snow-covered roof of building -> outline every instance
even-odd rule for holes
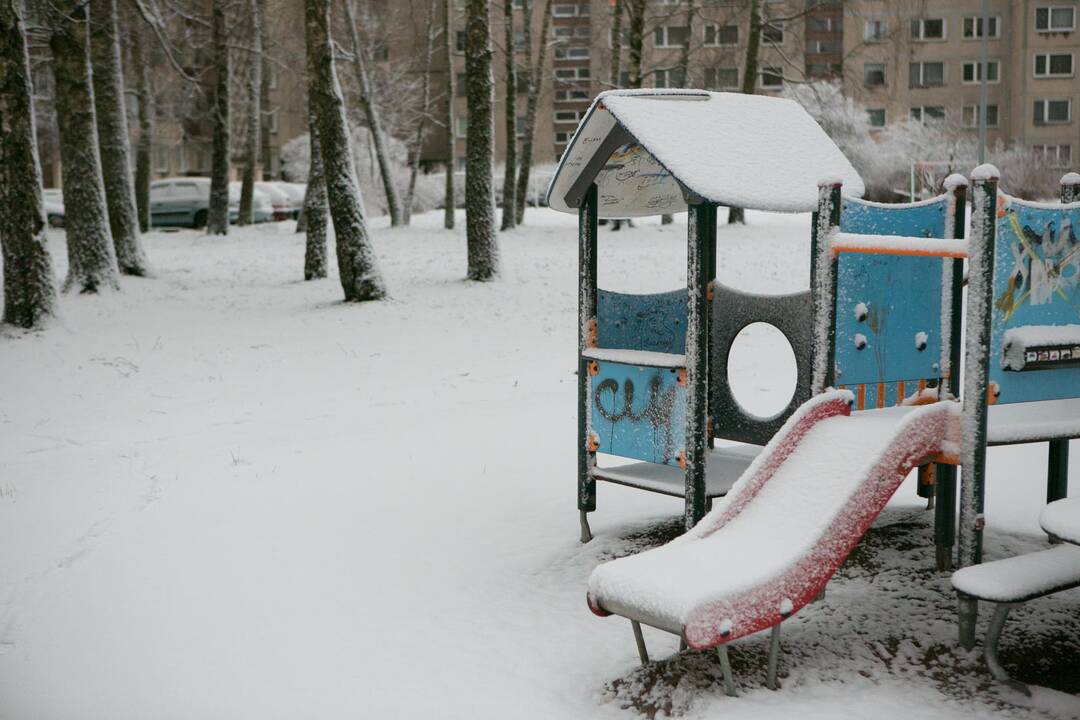
[[[846,195],[862,196],[864,183],[845,156],[812,117],[794,101],[767,96],[688,90],[610,90],[597,96],[565,150],[548,191],[548,204],[555,210],[574,213],[591,181],[598,185],[599,217],[629,217],[678,212],[687,208],[684,190],[702,199],[722,205],[783,212],[811,211],[816,208],[820,178],[840,178]]]

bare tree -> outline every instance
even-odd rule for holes
[[[378,300],[385,297],[386,290],[368,234],[350,143],[344,104],[336,74],[333,43],[330,30],[330,0],[305,0],[308,89],[310,111],[315,122],[324,170],[328,204],[334,226],[340,278],[346,301]]]
[[[625,5],[629,21],[628,43],[629,47],[629,62],[630,66],[628,84],[630,88],[641,88],[643,84],[643,59],[644,35],[647,5],[646,0],[625,0]]]
[[[305,280],[321,279],[328,276],[327,257],[327,193],[322,154],[315,119],[309,110],[309,126],[310,160],[303,214],[305,221],[306,240],[305,251]]]
[[[516,193],[516,223],[523,224],[532,163],[538,101],[542,88],[548,44],[548,36],[551,16],[552,0],[546,0],[543,11],[537,61],[528,77],[527,100],[525,126]],[[529,1],[524,17],[523,32],[526,58],[532,59],[531,17],[533,0]]]
[[[499,257],[494,224],[494,200],[492,170],[493,152],[493,87],[489,3],[485,0],[466,0],[466,44],[465,48],[467,104],[467,145],[465,186],[468,269],[467,276],[469,280],[486,281],[498,275]]]
[[[225,10],[226,0],[212,0],[212,40],[214,52],[214,89],[212,106],[212,125],[213,129],[210,196],[207,223],[207,233],[213,235],[227,235],[229,227],[229,191],[230,107],[229,90],[231,74],[231,64]]]
[[[139,134],[136,144],[135,183],[135,197],[140,231],[145,232],[150,229],[149,188],[151,171],[155,99],[151,84],[150,56],[145,37],[147,31],[142,27],[137,27],[131,33],[136,90]]]
[[[124,97],[124,81],[122,71],[116,0],[92,0],[91,44],[92,74],[99,145],[111,235],[120,272],[128,275],[141,276],[147,274],[147,262],[140,237],[131,170],[129,138]]]
[[[755,94],[758,75],[758,62],[762,28],[762,24],[757,0],[750,0],[749,31],[745,58],[741,92],[745,94]],[[745,224],[745,212],[742,207],[729,207],[728,224]]]
[[[68,274],[64,284],[65,291],[76,289],[82,293],[94,293],[102,290],[119,288],[117,262],[109,226],[98,144],[88,41],[89,3],[85,0],[56,0],[49,7],[49,37],[56,92],[56,111],[59,133],[69,264]]]
[[[367,70],[365,52],[361,42],[356,20],[354,0],[343,0],[352,46],[352,57],[357,81],[359,85],[361,104],[372,139],[387,202],[392,226],[400,226],[403,221],[400,196],[394,183],[385,133],[377,102]]]
[[[506,137],[505,164],[502,201],[502,217],[500,230],[504,231],[513,228],[516,224],[516,202],[515,198],[516,180],[516,102],[517,84],[516,80],[513,13],[513,0],[504,0],[503,7],[505,18],[505,93],[505,131]],[[528,2],[524,12],[529,13]]]
[[[250,46],[247,85],[246,131],[245,136],[238,224],[245,225],[254,224],[254,186],[260,146],[263,47],[262,42],[263,33],[261,8],[259,0],[248,0],[248,8],[250,35],[249,40]]]
[[[435,23],[436,0],[430,0],[427,16],[424,64],[421,87],[421,101],[416,121],[416,128],[409,159],[410,173],[404,206],[404,221],[407,226],[411,221],[413,201],[424,143],[427,135],[427,123],[431,109],[431,79],[434,49],[434,42],[437,31]]]
[[[691,44],[694,34],[693,29],[696,10],[694,0],[687,0],[686,21],[687,33],[680,54],[677,67],[677,76],[678,86],[684,88],[690,84],[690,66]],[[661,224],[673,224],[673,215],[664,213],[661,217]]]
[[[612,7],[611,65],[610,76],[610,84],[614,89],[620,86],[621,67],[622,37],[623,5],[623,0],[615,0]]]
[[[445,121],[447,150],[444,221],[444,229],[453,229],[455,225],[456,196],[454,175],[455,171],[456,149],[454,119],[455,83],[455,76],[453,62],[453,41],[452,6],[453,0],[444,0],[444,37],[447,59],[446,82],[446,108]]]
[[[56,313],[56,296],[51,259],[47,244],[45,215],[41,191],[41,175],[36,143],[36,131],[28,50],[20,0],[0,0],[0,255],[3,261],[3,322],[26,328],[40,326]]]

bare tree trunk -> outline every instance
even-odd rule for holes
[[[249,54],[247,124],[244,151],[238,225],[254,224],[254,184],[260,148],[262,76],[263,51],[262,40],[262,20],[259,0],[248,0],[248,10],[250,15],[251,49]]]
[[[689,72],[691,45],[691,41],[694,36],[693,25],[696,10],[694,0],[687,0],[687,11],[686,16],[687,36],[682,47],[677,67],[680,73],[679,87],[684,88],[689,87]],[[665,225],[673,223],[673,214],[663,214],[661,217],[661,224]]]
[[[434,47],[436,0],[431,0],[429,6],[425,50],[425,69],[422,81],[422,90],[421,109],[418,120],[409,162],[410,168],[410,174],[404,207],[404,223],[408,226],[411,222],[413,204],[421,156],[427,132],[427,123],[431,102],[431,77]]]
[[[391,163],[387,147],[385,134],[376,100],[365,63],[364,49],[360,41],[355,15],[354,0],[343,0],[351,38],[354,67],[360,88],[361,103],[373,142],[386,198],[392,226],[398,226],[402,224],[401,200],[393,180]]]
[[[745,94],[755,94],[758,72],[758,60],[762,27],[758,6],[758,0],[751,0],[750,5],[749,32],[746,51],[741,91]],[[745,224],[745,210],[740,207],[729,207],[728,224]]]
[[[447,154],[444,207],[444,229],[453,229],[455,225],[456,196],[454,175],[456,167],[456,139],[454,123],[455,83],[455,75],[453,63],[453,47],[452,0],[445,0],[444,7],[444,26],[445,44],[447,57],[446,106],[445,126],[446,130]]]
[[[142,245],[136,210],[131,164],[117,15],[117,0],[92,0],[91,44],[92,74],[99,145],[111,234],[120,273],[142,277],[147,274],[148,265]]]
[[[468,279],[476,281],[489,281],[498,274],[499,264],[498,246],[495,235],[493,177],[493,86],[489,4],[487,0],[466,0],[466,43],[467,135],[466,175],[465,179]]]
[[[623,0],[615,0],[612,11],[612,35],[611,39],[612,49],[610,79],[610,85],[614,88],[620,87],[622,39]]]
[[[334,227],[340,278],[346,301],[380,300],[386,296],[386,290],[368,234],[350,142],[348,127],[334,61],[334,49],[330,31],[330,0],[306,0],[306,31],[308,90],[310,111],[315,122],[324,169],[328,205]]]
[[[134,65],[136,77],[138,104],[139,135],[136,146],[135,195],[140,231],[145,232],[149,230],[151,223],[149,200],[149,187],[151,174],[154,110],[154,97],[150,79],[152,74],[149,69],[150,58],[144,35],[146,31],[142,26],[132,32],[134,43]]]
[[[517,211],[515,220],[519,224],[523,223],[532,163],[538,101],[542,88],[546,58],[551,14],[552,0],[546,0],[543,13],[537,62],[530,73],[525,127],[516,194]],[[524,26],[525,46],[527,57],[532,58],[531,15],[532,2],[529,2],[529,9],[525,14]]]
[[[641,88],[643,84],[643,51],[646,5],[646,0],[626,0],[626,7],[630,22],[628,42],[629,46],[629,61],[630,67],[628,84],[630,88]]]
[[[55,315],[57,301],[50,255],[47,244],[45,212],[41,192],[41,175],[36,143],[36,131],[28,50],[20,0],[0,0],[0,256],[3,262],[3,322],[26,328],[39,327]]]
[[[517,92],[513,35],[513,0],[504,0],[505,28],[505,41],[506,45],[505,58],[506,87],[505,112],[506,151],[502,203],[502,217],[500,230],[504,231],[513,228],[516,224],[516,201],[515,197],[516,181],[516,145],[516,96]],[[526,3],[525,13],[529,11]]]
[[[327,193],[321,147],[314,116],[309,111],[310,163],[303,212],[306,234],[305,259],[305,280],[326,278],[328,274],[327,259]]]
[[[89,5],[81,0],[63,0],[51,4],[51,30],[49,44],[52,52],[65,205],[65,225],[67,232],[69,267],[63,290],[77,289],[80,293],[94,293],[102,290],[119,288],[116,257],[109,226],[97,135],[88,38]]]
[[[214,92],[212,108],[213,141],[212,146],[211,181],[207,228],[207,233],[213,235],[227,235],[229,227],[229,188],[230,114],[229,91],[231,68],[225,12],[225,0],[212,0],[212,40],[214,48]]]

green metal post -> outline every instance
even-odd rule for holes
[[[965,348],[964,387],[961,426],[963,442],[961,457],[963,469],[960,497],[959,539],[959,566],[964,567],[981,562],[982,548],[986,446],[987,434],[989,353],[993,302],[993,271],[996,236],[996,202],[999,173],[992,165],[982,165],[973,172],[974,190],[972,233],[969,243],[969,274]],[[960,644],[968,649],[974,646],[977,600],[960,599]]]
[[[713,303],[709,300],[706,306],[705,321],[706,319],[705,344],[707,359],[708,388],[707,411],[707,446],[711,451],[715,446],[714,430],[716,426],[713,419],[715,385],[711,376],[713,365],[713,339],[711,330],[713,309]],[[710,217],[707,223],[709,230],[706,267],[707,279],[709,283],[714,283],[716,278],[717,248],[717,206],[709,204]]]
[[[578,370],[578,505],[581,529],[581,542],[587,542],[593,539],[586,514],[596,509],[596,482],[592,473],[595,463],[595,452],[590,449],[590,378],[588,372],[588,361],[583,354],[596,330],[597,286],[597,246],[598,214],[597,187],[594,182],[588,189],[579,210],[579,307],[578,340],[579,355]]]
[[[708,309],[707,290],[709,274],[707,268],[709,239],[711,234],[710,221],[715,225],[715,209],[703,202],[689,205],[687,260],[688,307],[686,333],[687,407],[686,413],[685,484],[685,524],[687,529],[691,528],[705,515],[706,493],[706,456],[707,452],[706,431],[708,395]]]
[[[1065,174],[1061,180],[1061,203],[1066,204],[1076,202],[1080,202],[1080,174],[1071,172]]]
[[[811,386],[811,395],[819,394],[834,383],[836,313],[835,308],[837,260],[831,250],[830,235],[840,225],[841,203],[841,183],[828,181],[819,184],[818,210],[813,214],[811,236],[811,285],[814,313],[814,345],[812,349],[813,367]]]
[[[1068,475],[1069,439],[1057,439],[1049,442],[1047,492],[1047,504],[1067,497],[1068,489]]]

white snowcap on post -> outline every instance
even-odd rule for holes
[[[985,163],[972,170],[971,175],[971,179],[976,182],[983,181],[996,181],[1000,179],[1000,172],[997,167],[989,163]]]
[[[767,96],[687,90],[611,90],[597,96],[565,150],[547,193],[551,209],[575,213],[591,183],[597,185],[599,218],[621,218],[665,214],[687,210],[687,201],[778,212],[809,212],[817,208],[819,177],[841,178],[847,195],[861,196],[865,188],[861,178],[837,146],[811,116],[795,101]]]
[[[966,177],[959,173],[952,173],[944,179],[943,184],[944,190],[951,191],[961,187],[967,187],[969,183]]]
[[[1068,186],[1080,185],[1080,173],[1072,172],[1068,172],[1062,176],[1060,184]]]
[[[817,185],[819,188],[826,187],[834,187],[843,185],[843,178],[836,176],[827,176],[821,178],[817,181]]]

